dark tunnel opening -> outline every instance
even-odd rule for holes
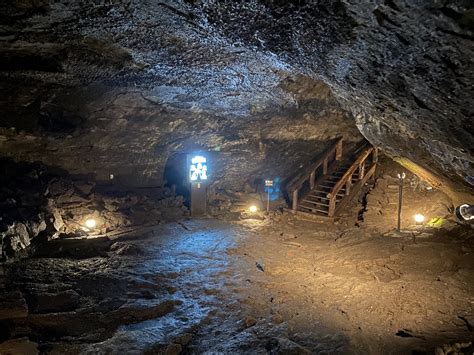
[[[169,187],[173,192],[174,190],[176,195],[183,196],[184,200],[184,204],[189,208],[190,200],[190,191],[187,173],[187,154],[183,153],[174,153],[168,157],[164,170],[163,176],[165,183],[165,187]]]

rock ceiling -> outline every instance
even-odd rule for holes
[[[168,157],[198,149],[217,151],[223,167],[216,175],[217,179],[237,179],[240,165],[255,174],[264,170],[283,175],[319,152],[325,141],[342,133],[349,141],[361,139],[355,125],[367,139],[393,157],[400,157],[453,183],[457,187],[471,192],[474,183],[473,154],[473,107],[474,9],[469,1],[420,2],[396,0],[368,2],[355,1],[210,1],[76,1],[16,0],[1,6],[0,47],[0,109],[0,154],[20,160],[39,160],[49,165],[56,165],[78,174],[90,173],[101,179],[112,173],[135,179],[138,184],[159,183]]]

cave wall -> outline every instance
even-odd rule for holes
[[[358,128],[371,143],[380,147],[388,154],[414,163],[444,179],[441,184],[449,190],[471,191],[474,184],[473,155],[473,55],[474,8],[471,1],[409,1],[397,0],[375,1],[262,1],[241,2],[228,1],[197,1],[199,9],[213,27],[217,28],[233,41],[275,53],[286,62],[299,67],[329,84],[343,106],[354,114]]]
[[[261,175],[286,177],[301,165],[324,149],[327,141],[341,135],[349,142],[362,139],[350,116],[341,107],[327,85],[320,81],[300,74],[271,54],[254,52],[244,47],[240,48],[198,31],[200,27],[183,19],[184,14],[167,4],[121,2],[94,5],[79,2],[44,2],[39,12],[37,2],[30,2],[31,10],[25,11],[28,1],[22,1],[20,6],[10,11],[10,25],[3,28],[5,36],[0,38],[2,70],[0,74],[1,109],[4,114],[0,120],[0,154],[18,161],[40,161],[47,165],[60,167],[75,175],[87,175],[105,183],[113,173],[115,184],[134,186],[162,186],[165,167],[172,156],[200,151],[210,151],[214,160],[212,179],[217,188],[241,190],[246,183]]]
[[[472,7],[468,1],[420,2],[396,0],[363,2],[357,1],[274,1],[266,0],[242,2],[209,0],[193,1],[65,1],[16,0],[1,5],[0,48],[0,154],[18,160],[41,161],[48,165],[59,166],[75,174],[91,174],[99,180],[107,180],[111,173],[121,182],[132,185],[159,185],[163,183],[163,170],[170,156],[200,150],[210,150],[218,162],[214,177],[217,184],[238,190],[255,175],[286,175],[323,149],[326,141],[342,133],[349,141],[361,139],[353,122],[367,139],[400,161],[414,163],[444,181],[441,187],[471,195],[473,182],[472,133]]]

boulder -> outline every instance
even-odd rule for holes
[[[7,231],[0,233],[0,239],[2,243],[2,256],[7,259],[15,256],[15,254],[24,249],[30,245],[30,237],[26,226],[22,223],[16,223],[7,227]]]
[[[59,210],[55,208],[52,212],[53,214],[53,225],[56,230],[57,231],[61,231],[61,230],[64,226],[64,222],[62,218],[61,214]]]

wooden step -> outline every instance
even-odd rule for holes
[[[330,199],[324,198],[320,198],[322,197],[316,196],[317,197],[310,195],[309,195],[304,199],[303,200],[303,201],[306,200],[313,202],[316,202],[320,203],[325,201],[321,201],[323,200],[327,201]]]
[[[322,189],[326,190],[330,190],[334,187],[332,186],[325,186],[319,185],[316,187]]]
[[[341,178],[345,173],[345,171],[340,173],[338,172],[334,173],[330,175],[330,177],[337,178]],[[359,176],[358,172],[354,172],[353,175],[354,177],[358,177]]]
[[[328,211],[325,211],[316,209],[306,208],[302,207],[303,211],[302,209],[303,212],[307,212],[308,210],[314,213],[314,212],[318,212],[322,214],[327,215],[328,213]],[[299,208],[298,210],[300,210]]]
[[[318,187],[328,188],[331,189],[335,186],[335,184],[333,185],[318,185]]]
[[[314,191],[314,190],[307,196],[311,196],[317,198],[327,198],[327,193],[328,195],[329,191]],[[341,197],[345,196],[345,192],[344,191],[340,191],[336,196],[340,196]],[[320,195],[318,194],[322,194],[322,196]]]
[[[320,202],[315,202],[310,200],[306,200],[306,199],[301,202],[306,203],[308,203],[312,205],[316,205],[321,206],[328,207],[330,206],[326,203]]]

